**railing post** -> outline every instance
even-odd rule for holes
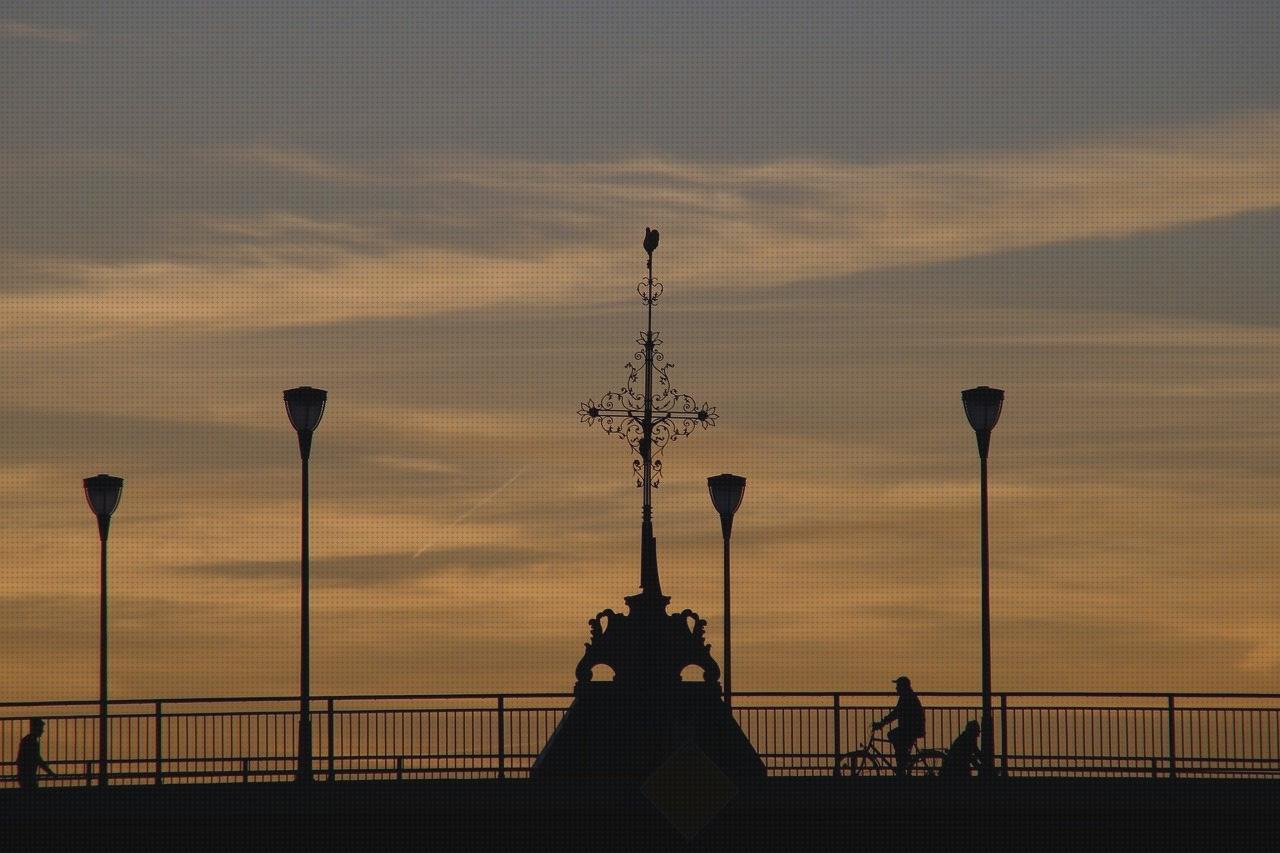
[[[156,785],[162,785],[163,743],[163,731],[162,702],[156,701],[154,705],[154,726],[155,736],[154,753],[155,757],[154,780]]]
[[[505,764],[505,698],[502,694],[497,697],[497,723],[498,745],[498,779],[506,779]]]
[[[840,719],[841,714],[840,695],[836,692],[832,697],[833,725],[833,771],[832,769],[833,776],[839,776],[839,763],[841,754]]]
[[[335,753],[334,734],[335,730],[334,713],[335,700],[331,697],[327,700],[327,749],[328,771],[327,777],[330,782],[335,781]]]
[[[1176,778],[1176,739],[1175,716],[1175,696],[1171,694],[1167,696],[1168,736],[1168,755],[1169,779]]]
[[[247,784],[250,780],[250,759],[246,758],[242,760],[242,781]]]
[[[403,781],[403,756],[396,756],[396,781]]]
[[[1008,711],[1007,694],[1002,693],[1000,697],[1000,726],[1001,756],[1001,776],[1008,777],[1008,729],[1007,725]]]
[[[91,786],[93,782],[93,762],[85,761],[85,786]]]

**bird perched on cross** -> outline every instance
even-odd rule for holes
[[[659,234],[658,230],[646,227],[643,246],[647,254],[651,256],[658,246],[659,242]]]

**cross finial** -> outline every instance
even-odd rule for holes
[[[652,329],[653,306],[664,291],[661,284],[653,279],[652,259],[659,242],[659,231],[646,227],[643,245],[647,256],[647,275],[637,288],[648,310],[648,327],[637,343],[641,348],[626,366],[630,373],[625,385],[602,396],[599,401],[590,399],[580,406],[579,414],[582,421],[592,425],[599,423],[606,433],[616,435],[628,444],[636,455],[632,463],[638,487],[643,488],[641,586],[646,593],[661,596],[652,528],[652,490],[659,485],[662,472],[661,454],[666,445],[689,435],[699,427],[704,429],[714,425],[717,418],[716,409],[677,391],[670,383],[668,371],[672,367],[658,348],[662,343]]]

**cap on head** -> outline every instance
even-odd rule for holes
[[[900,676],[892,682],[896,685],[904,685],[910,688],[911,684],[910,679],[906,676]]]
[[[42,718],[34,717],[30,719],[30,725],[31,729],[43,729],[45,726],[45,722]]]

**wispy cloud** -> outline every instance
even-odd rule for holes
[[[190,152],[174,159],[128,167],[130,191],[111,195],[115,209],[65,235],[76,213],[50,211],[42,231],[25,219],[0,229],[0,254],[25,273],[21,281],[0,278],[8,293],[4,325],[20,336],[57,317],[61,334],[71,334],[79,318],[93,317],[91,328],[179,323],[198,317],[204,325],[255,327],[450,310],[503,302],[602,300],[637,273],[635,234],[644,224],[660,224],[665,234],[660,271],[694,286],[748,288],[953,262],[1074,241],[1112,240],[1280,206],[1280,112],[1261,112],[1205,124],[1103,138],[1053,150],[978,154],[869,165],[817,160],[711,164],[658,157],[587,163],[554,163],[463,155],[445,159],[405,155],[379,162],[329,162],[315,154],[260,146]],[[30,160],[30,175],[10,168],[0,179],[21,188],[59,184],[56,156]],[[77,180],[120,180],[119,155],[107,156],[97,170],[75,154]],[[31,286],[30,273],[90,285],[81,295]],[[231,198],[262,210],[217,209]],[[48,197],[79,199],[78,183]],[[262,311],[264,304],[288,305],[288,311]]]
[[[74,44],[83,42],[87,37],[87,33],[82,31],[35,25],[19,21],[5,20],[0,20],[0,38],[13,38],[61,44]]]
[[[451,202],[430,219],[441,225],[494,229],[509,225],[511,241],[530,240],[520,248],[531,254],[564,251],[566,244],[603,246],[613,235],[620,211],[639,210],[663,223],[687,245],[696,245],[697,277],[747,274],[750,282],[766,272],[794,279],[931,263],[1071,240],[1126,236],[1280,205],[1280,112],[1258,112],[1211,122],[1103,137],[1049,150],[958,155],[873,164],[797,159],[747,163],[707,163],[658,156],[604,162],[552,163],[505,158],[404,156],[380,163],[331,163],[305,152],[256,147],[236,151],[235,156],[300,178],[365,187],[413,187]],[[542,230],[520,228],[536,219]]]
[[[313,560],[311,564],[312,577],[319,586],[364,587],[391,585],[414,580],[430,574],[455,573],[509,572],[519,570],[546,558],[546,553],[536,549],[497,545],[476,545],[435,550],[425,559],[409,562],[398,554],[368,554],[339,558]],[[174,571],[216,576],[243,582],[251,582],[261,579],[289,583],[296,579],[299,565],[296,560],[276,561],[248,561],[236,563],[202,564],[180,567]]]

